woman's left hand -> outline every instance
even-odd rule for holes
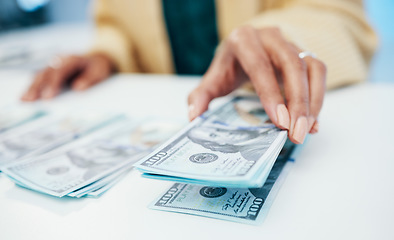
[[[320,60],[311,56],[299,57],[300,49],[285,39],[277,28],[268,28],[258,29],[248,26],[243,26],[233,31],[227,39],[222,42],[208,70],[203,77],[202,82],[189,96],[189,118],[192,120],[207,110],[210,100],[228,94],[249,80],[253,86],[265,110],[273,123],[279,128],[288,130],[288,135],[291,141],[298,144],[303,143],[307,132],[314,133],[318,131],[318,124],[317,119],[323,103],[325,89],[326,67]],[[284,90],[284,97],[281,93],[281,86]]]

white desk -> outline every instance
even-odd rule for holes
[[[394,155],[391,151],[394,147],[394,113],[392,105],[394,101],[394,85],[379,85],[365,84],[330,92],[327,96],[321,116],[320,132],[316,135],[312,136],[299,156],[294,167],[286,179],[266,219],[259,227],[188,215],[150,210],[146,206],[166,189],[171,183],[141,178],[139,172],[133,171],[99,199],[59,199],[17,187],[4,176],[0,175],[0,240],[19,239],[117,239],[280,239],[394,239]],[[137,116],[150,115],[157,115],[168,118],[175,117],[186,121],[186,97],[198,82],[198,78],[185,78],[166,76],[120,75],[84,93],[67,93],[53,101],[42,104],[52,109],[88,106],[95,108],[112,109]],[[30,74],[9,71],[0,73],[0,105],[17,100],[29,81]]]

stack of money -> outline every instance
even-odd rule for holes
[[[175,183],[155,200],[150,205],[151,209],[195,215],[248,224],[257,225],[261,223],[267,215],[283,181],[289,171],[300,148],[289,141],[287,141],[269,174],[268,178],[261,188],[233,188],[217,187],[179,183]]]
[[[24,159],[42,154],[56,148],[57,147],[81,137],[105,125],[122,117],[121,115],[91,114],[85,114],[76,113],[64,115],[62,114],[52,115],[49,114],[27,123],[21,126],[6,131],[0,135],[0,170],[6,165],[20,161]]]
[[[99,196],[109,189],[127,173],[132,168],[132,164],[151,151],[153,147],[165,140],[169,138],[167,136],[180,128],[167,128],[159,132],[157,128],[164,128],[151,123],[155,120],[150,120],[142,122],[130,120],[124,117],[113,121],[92,133],[84,137],[64,145],[44,154],[31,156],[7,165],[2,168],[3,172],[17,184],[22,187],[58,197],[68,196],[71,197],[95,197]],[[40,131],[35,131],[35,133],[40,133]]]
[[[299,148],[287,140],[286,132],[275,127],[270,121],[257,97],[237,97],[213,111],[205,113],[175,135],[182,125],[165,122],[161,119],[151,119],[140,121],[131,120],[123,116],[99,114],[69,114],[62,116],[50,114],[44,111],[19,109],[19,113],[13,113],[8,109],[8,114],[0,114],[0,169],[19,186],[32,190],[59,197],[98,197],[117,183],[134,166],[142,172],[144,177],[177,182],[157,198],[149,207],[153,209],[197,215],[244,223],[259,224],[265,217],[285,175],[290,167]],[[162,145],[158,145],[170,137],[174,136]]]
[[[208,112],[196,119],[174,137],[137,163],[135,167],[142,172],[144,177],[156,179],[167,180],[183,183],[235,188],[257,188],[263,186],[287,138],[287,132],[277,128],[270,122],[257,97],[237,97],[212,112]]]

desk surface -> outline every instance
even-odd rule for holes
[[[394,157],[392,153],[394,129],[394,113],[392,106],[394,99],[394,85],[363,84],[328,92],[320,119],[321,125],[319,134],[311,136],[281,188],[263,224],[259,226],[252,226],[207,218],[181,214],[150,210],[146,206],[168,187],[171,183],[141,178],[139,172],[133,171],[106,193],[98,199],[59,199],[16,187],[6,176],[0,175],[0,239],[100,239],[246,239],[250,238],[269,239],[394,239],[393,219],[394,213]],[[50,102],[39,103],[53,109],[83,106],[100,109],[110,109],[136,116],[154,115],[186,121],[186,99],[188,92],[194,88],[198,82],[198,78],[192,78],[157,75],[118,75],[84,93],[75,93],[69,92]],[[16,101],[29,82],[30,74],[14,71],[0,72],[0,106],[12,102]]]

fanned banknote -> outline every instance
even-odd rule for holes
[[[167,140],[176,132],[180,130],[184,123],[173,119],[156,118],[152,117],[139,122],[138,126],[134,128],[129,127],[134,124],[126,123],[122,130],[128,137],[124,139],[123,145],[136,146],[142,149],[146,149],[146,153],[151,151],[160,144]],[[82,187],[66,195],[68,196],[80,198],[81,197],[99,197],[114,185],[132,169],[132,165],[127,165],[121,169],[93,183]],[[127,131],[128,128],[131,131]]]
[[[90,191],[77,196],[78,197],[87,197],[96,198],[101,196],[102,195],[111,188],[124,177],[126,176],[126,174],[131,170],[127,170],[129,171],[126,171],[120,175],[117,175],[115,179],[109,182],[105,185],[101,187],[94,189]]]
[[[136,168],[144,173],[143,176],[156,179],[214,186],[237,187],[262,187],[287,137],[287,132],[276,128],[269,120],[257,97],[236,97],[214,111],[206,113],[192,122],[175,136],[136,164]]]
[[[150,152],[157,144],[162,142],[176,127],[172,128],[167,124],[163,130],[163,125],[158,124],[159,121],[148,120],[142,121],[125,120],[115,122],[81,139],[75,141],[46,154],[30,158],[4,168],[4,173],[20,186],[55,196],[83,197],[84,196],[95,197],[99,196],[107,190],[127,172],[132,168],[132,164]]]
[[[176,183],[161,195],[150,206],[151,209],[189,214],[226,220],[237,222],[257,225],[261,223],[266,216],[271,205],[282,183],[294,160],[296,152],[296,146],[292,143],[288,141],[282,151],[271,170],[267,179],[261,188],[235,188],[217,187]]]
[[[95,130],[113,121],[123,118],[125,116],[110,114],[79,114],[70,114],[66,116],[62,115],[50,115],[43,117],[12,130],[6,132],[0,136],[0,169],[6,165],[17,161],[23,159],[47,152],[61,145],[71,141]]]

